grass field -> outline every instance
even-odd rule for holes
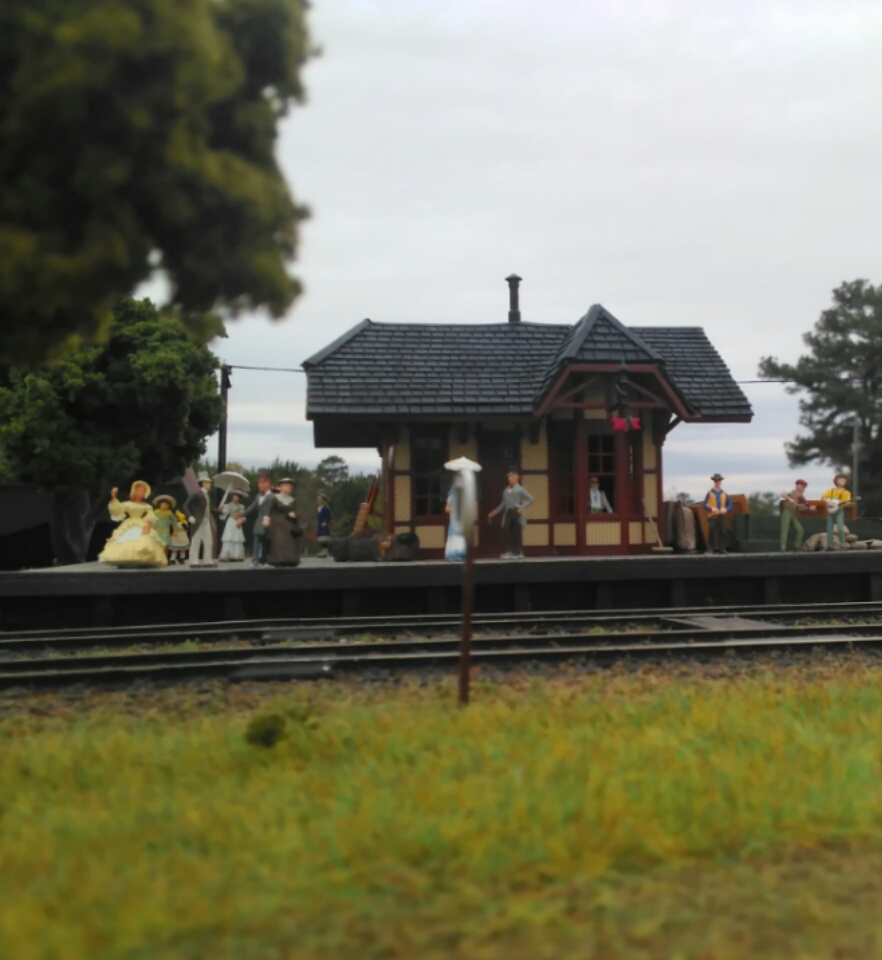
[[[332,685],[286,688],[286,693],[216,688],[91,699],[46,696],[0,703],[0,956],[5,960],[354,958],[541,960],[556,958],[687,958],[882,958],[882,698],[876,660],[804,659],[797,668],[763,662],[732,668],[621,670],[499,682],[476,680],[473,706],[457,710],[451,682],[378,687]],[[247,742],[249,723],[253,738],[279,740],[271,748]]]

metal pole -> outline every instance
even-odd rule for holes
[[[218,436],[218,472],[222,472],[226,469],[227,461],[227,430],[228,396],[231,381],[230,377],[232,368],[228,365],[222,363],[220,382],[220,394],[223,406],[222,415]]]
[[[853,424],[853,455],[852,492],[854,498],[857,498],[859,490],[859,481],[858,477],[859,463],[860,437],[860,430],[859,415],[855,413]]]
[[[462,588],[462,615],[459,672],[459,703],[461,707],[469,704],[470,681],[470,666],[474,581],[472,537],[470,532],[466,539],[466,555],[463,565]]]

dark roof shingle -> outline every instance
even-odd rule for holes
[[[750,404],[701,328],[653,327],[627,328],[597,304],[575,326],[528,323],[479,325],[451,324],[376,324],[366,319],[303,363],[307,376],[307,416],[426,416],[431,415],[532,414],[561,369],[569,363],[648,363],[657,365],[697,418],[720,421],[749,419],[752,415]]]

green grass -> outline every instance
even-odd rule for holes
[[[457,710],[451,683],[372,689],[349,685],[303,686],[258,708],[261,725],[282,735],[273,748],[252,746],[245,737],[252,714],[219,686],[189,707],[178,693],[140,703],[120,695],[83,710],[71,701],[43,697],[30,712],[21,701],[0,720],[0,958],[123,958],[127,960],[293,958],[454,958],[540,960],[555,958],[849,958],[882,956],[876,918],[882,901],[882,701],[876,669],[856,659],[806,661],[798,671],[763,667],[716,676],[672,670],[619,671],[499,684],[477,678],[473,706]]]

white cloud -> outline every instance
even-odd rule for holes
[[[235,324],[216,350],[230,363],[292,367],[360,320],[431,322],[503,321],[507,310],[504,276],[514,270],[525,278],[521,294],[526,320],[574,322],[592,302],[602,302],[625,323],[703,325],[737,377],[753,379],[762,354],[794,358],[835,285],[846,279],[879,276],[875,222],[882,202],[878,92],[882,87],[882,6],[858,0],[741,1],[613,0],[349,0],[344,4],[318,4],[309,17],[325,54],[305,71],[311,102],[287,121],[280,142],[280,159],[298,197],[313,207],[297,269],[308,291],[284,324],[254,318]],[[789,475],[782,447],[797,431],[796,403],[777,387],[748,387],[758,417],[751,427],[679,427],[666,446],[666,483],[693,484],[720,466],[758,488],[777,489]],[[264,462],[277,455],[310,462],[332,451],[314,451],[304,416],[304,376],[236,371],[231,395],[230,457]]]

